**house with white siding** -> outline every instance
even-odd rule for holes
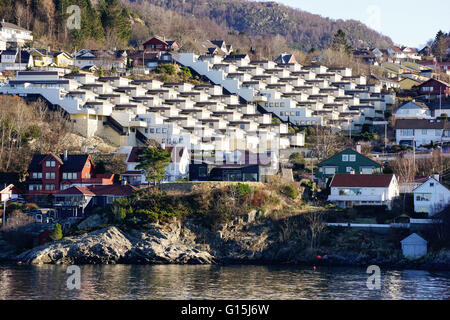
[[[399,119],[395,121],[396,144],[401,145],[401,144],[410,145],[421,146],[430,144],[431,142],[438,143],[446,142],[450,141],[450,125],[447,120],[433,119]]]
[[[330,185],[331,192],[327,200],[341,207],[346,208],[357,206],[386,206],[388,210],[392,210],[392,204],[394,199],[399,196],[399,186],[397,178],[394,174],[376,174],[366,175],[344,174],[336,174],[333,178]]]
[[[439,182],[439,175],[435,175],[432,179],[431,177],[425,182],[419,186],[413,191],[414,197],[414,208],[415,212],[422,213],[427,213],[430,217],[440,212],[446,208],[450,203],[450,190],[443,185]]]
[[[413,100],[401,106],[394,111],[394,117],[397,119],[430,119],[431,117],[431,112],[427,105],[421,102],[420,102]]]

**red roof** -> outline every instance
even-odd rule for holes
[[[393,174],[378,174],[366,175],[362,174],[358,175],[348,174],[336,174],[332,180],[331,187],[375,187],[384,188],[389,186],[393,178]]]

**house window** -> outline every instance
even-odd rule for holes
[[[33,172],[32,174],[32,178],[35,179],[42,179],[42,172]]]
[[[413,130],[414,129],[402,129],[401,131],[401,135],[404,136],[412,136],[414,135]]]
[[[45,190],[47,191],[51,191],[55,190],[55,184],[46,184],[45,186]]]
[[[351,162],[355,162],[356,160],[356,155],[350,155],[349,160]]]
[[[50,180],[54,180],[55,178],[55,172],[46,172],[45,177],[46,179]]]
[[[434,187],[434,183],[432,181],[430,184],[430,187]]]
[[[430,201],[431,199],[431,194],[416,194],[416,201]]]
[[[441,130],[437,129],[435,131],[435,136],[441,136]]]
[[[325,167],[325,174],[328,175],[334,175],[336,172],[336,168],[334,167]]]
[[[346,172],[349,173],[354,169],[351,167],[346,167]]]
[[[46,167],[56,167],[56,162],[54,161],[46,161]]]
[[[342,161],[344,162],[348,162],[349,160],[348,155],[344,154],[343,156],[342,154]]]
[[[167,133],[167,128],[162,128],[162,133]]]
[[[427,135],[427,129],[422,129],[422,135]]]

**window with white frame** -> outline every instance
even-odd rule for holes
[[[345,155],[342,155],[342,161],[344,162],[348,162],[349,160],[349,158],[347,154],[343,154]]]
[[[355,162],[356,160],[356,155],[349,155],[349,161],[351,162]]]

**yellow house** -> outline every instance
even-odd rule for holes
[[[66,52],[62,51],[58,51],[60,52],[53,52],[53,64],[58,67],[66,67],[73,66],[74,64],[74,60],[72,56]]]
[[[417,86],[421,84],[422,82],[409,78],[404,78],[399,82],[400,86],[401,89],[406,90],[411,90],[413,86]]]
[[[52,55],[47,54],[45,50],[39,49],[35,49],[33,48],[30,52],[30,54],[33,58],[35,68],[36,67],[44,67],[48,66],[53,62],[53,58]]]

